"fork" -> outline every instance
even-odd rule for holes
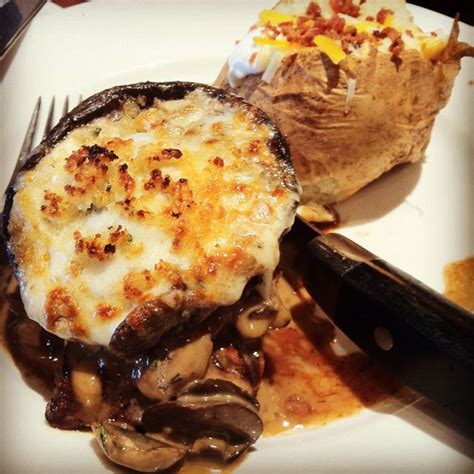
[[[33,111],[16,163],[9,182],[5,192],[11,187],[19,171],[25,163],[32,149],[38,126],[39,118],[42,102],[41,95],[37,100],[35,105]],[[55,106],[55,96],[53,96],[49,107],[43,132],[42,141],[46,137],[51,130],[53,125]],[[64,99],[61,115],[61,118],[67,114],[69,110],[69,97],[67,94]],[[79,102],[82,102],[82,94],[79,97]]]

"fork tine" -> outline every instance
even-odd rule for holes
[[[32,148],[32,146],[38,122],[39,114],[41,106],[41,97],[38,97],[37,101],[34,108],[24,139],[18,158],[16,167],[15,168],[15,172],[23,164]]]
[[[51,102],[50,108],[49,109],[47,118],[43,134],[43,139],[44,139],[51,129],[52,127],[53,118],[55,105],[55,96],[53,96]]]
[[[67,94],[64,101],[64,103],[62,113],[62,117],[63,117],[68,113],[69,107],[69,98]]]

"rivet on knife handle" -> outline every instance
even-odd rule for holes
[[[311,260],[305,280],[306,286],[314,299],[342,331],[373,358],[395,373],[401,380],[429,398],[474,421],[474,327],[474,315],[453,304],[441,295],[402,271],[381,260],[345,237],[337,234],[326,234],[313,239],[309,244]]]

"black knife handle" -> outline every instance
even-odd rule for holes
[[[338,234],[325,234],[314,239],[308,244],[311,260],[305,278],[305,285],[312,297],[342,331],[363,350],[394,373],[404,382],[431,399],[474,422],[474,315],[456,305],[422,283],[377,257],[348,239]]]

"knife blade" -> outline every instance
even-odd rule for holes
[[[474,423],[474,315],[458,306],[411,276],[378,257],[344,236],[333,232],[325,233],[317,227],[298,216],[288,237],[296,236],[305,245],[308,258],[304,278],[305,287],[318,305],[348,337],[374,360],[380,363],[403,382],[434,401]]]
[[[2,59],[10,49],[26,28],[33,18],[39,11],[46,2],[46,0],[0,0],[0,59]]]

